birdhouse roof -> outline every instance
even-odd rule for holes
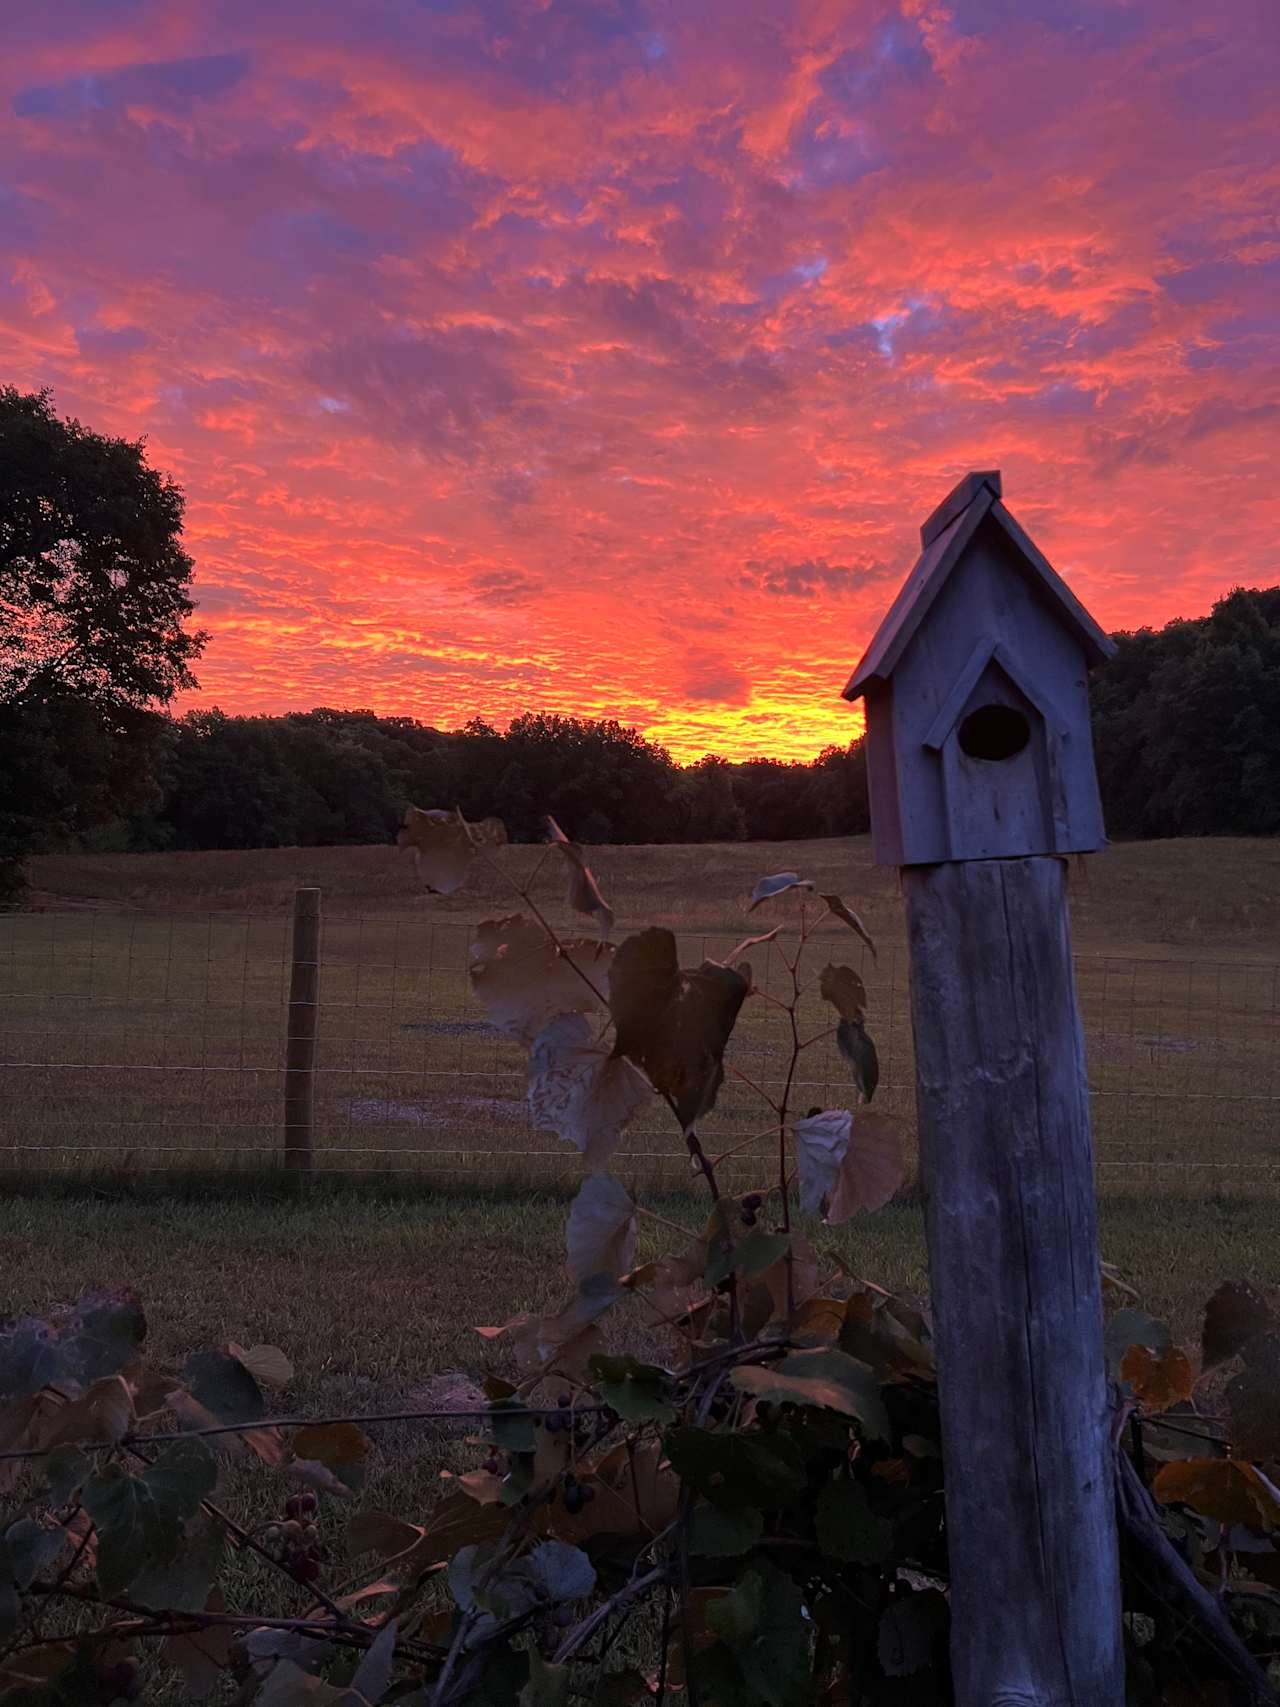
[[[863,695],[869,687],[887,681],[983,522],[988,519],[1003,531],[1024,574],[1031,578],[1065,625],[1075,631],[1091,665],[1112,656],[1116,645],[1087,612],[1001,501],[1001,480],[998,470],[969,473],[926,520],[921,529],[923,550],[858,665],[843,695],[851,701]]]

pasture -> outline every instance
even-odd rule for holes
[[[91,1285],[138,1287],[162,1353],[231,1339],[281,1344],[297,1366],[288,1403],[302,1409],[390,1408],[421,1393],[439,1371],[497,1368],[502,1356],[470,1330],[561,1296],[563,1207],[582,1169],[576,1154],[526,1123],[521,1053],[488,1030],[465,985],[467,937],[473,923],[516,906],[490,873],[449,901],[423,895],[394,849],[361,848],[228,854],[52,857],[36,862],[35,910],[0,917],[0,1148],[10,1185],[0,1209],[6,1308],[40,1308]],[[1225,841],[1117,847],[1073,872],[1074,926],[1098,1146],[1103,1248],[1153,1310],[1193,1337],[1204,1297],[1224,1275],[1276,1278],[1275,1163],[1280,1132],[1279,845]],[[625,930],[653,921],[675,929],[686,961],[795,914],[790,898],[745,918],[744,901],[758,874],[793,868],[856,905],[879,941],[875,962],[844,926],[820,924],[808,955],[811,977],[830,957],[862,968],[882,1062],[881,1102],[911,1130],[912,1066],[901,912],[893,874],[873,869],[865,841],[595,850],[593,864]],[[295,1190],[266,1169],[278,1149],[289,904],[296,885],[324,889],[316,1178]],[[922,1214],[906,1202],[818,1237],[823,1256],[890,1286],[924,1287]],[[616,1166],[667,1221],[692,1225],[701,1214],[677,1133],[659,1118],[637,1120]],[[401,1429],[381,1438],[369,1500],[419,1510],[441,1467],[471,1460],[458,1442]],[[730,1059],[749,1076],[772,1086],[781,1067],[777,1013],[754,1001],[744,1011]],[[731,1077],[705,1134],[709,1149],[734,1147],[768,1124],[745,1083]],[[826,1039],[805,1055],[797,1103],[837,1106],[850,1096],[846,1072]],[[731,1181],[745,1190],[772,1170],[766,1139],[733,1158]],[[544,881],[550,916],[571,929],[558,870]],[[756,964],[771,989],[786,975],[772,948]],[[641,1249],[666,1248],[670,1230],[645,1220]],[[499,857],[528,871],[538,850],[512,847]]]
[[[528,1126],[522,1051],[489,1028],[466,983],[472,926],[521,904],[483,865],[464,894],[442,900],[416,887],[411,861],[388,847],[208,854],[52,857],[36,862],[34,910],[0,918],[0,1165],[17,1177],[154,1170],[262,1170],[279,1154],[290,905],[298,884],[318,884],[325,897],[315,1124],[318,1168],[443,1184],[567,1186],[578,1174],[574,1152]],[[1220,841],[1119,846],[1075,869],[1072,886],[1078,981],[1086,1028],[1101,1184],[1133,1190],[1261,1189],[1271,1176],[1280,1093],[1279,853],[1271,842]],[[865,839],[847,841],[592,850],[601,885],[619,912],[617,936],[649,922],[673,928],[686,965],[780,922],[793,942],[797,899],[786,895],[747,918],[744,903],[758,875],[791,867],[861,911],[880,946],[874,961],[846,926],[820,916],[804,961],[810,982],[829,959],[854,965],[865,979],[882,1074],[876,1101],[912,1134],[913,1080],[906,959],[895,873],[873,868]],[[787,1064],[785,1016],[764,1001],[747,1003],[730,1050],[731,1073],[705,1132],[713,1150],[735,1149],[734,1178],[754,1183],[761,1153],[746,1142],[769,1121],[749,1081],[775,1094]],[[623,1166],[641,1185],[678,1187],[688,1179],[682,1141],[660,1105],[627,1132]],[[841,1106],[851,1095],[846,1071],[827,1038],[802,1055],[793,1106]],[[556,925],[569,934],[584,928],[565,907],[559,863],[545,867],[537,893]],[[776,996],[790,986],[777,942],[752,953],[757,983]],[[512,846],[498,855],[503,868],[527,877],[543,850]],[[805,1035],[820,1037],[831,1015],[814,991],[804,1008]]]
[[[564,1301],[563,1221],[582,1167],[576,1153],[527,1124],[521,1052],[490,1030],[465,984],[469,929],[517,905],[488,872],[452,901],[424,896],[392,847],[38,860],[32,910],[0,916],[0,1223],[1,1310],[40,1311],[89,1287],[134,1286],[147,1308],[154,1356],[179,1359],[200,1345],[277,1343],[295,1364],[281,1407],[313,1415],[464,1404],[485,1371],[507,1371],[507,1354],[472,1329]],[[1277,1276],[1277,1114],[1280,1109],[1280,844],[1208,841],[1117,848],[1072,872],[1073,924],[1096,1127],[1103,1253],[1185,1342],[1195,1342],[1204,1298],[1224,1276]],[[744,918],[744,902],[758,874],[794,868],[857,906],[877,938],[877,960],[835,921],[818,924],[805,960],[811,977],[831,958],[864,972],[883,1075],[877,1098],[911,1132],[911,1053],[905,947],[894,874],[874,870],[865,841],[598,850],[593,863],[623,932],[648,922],[670,925],[687,962],[796,915],[793,897]],[[290,902],[299,883],[324,889],[315,1176],[299,1185],[270,1170],[279,1147]],[[705,1215],[671,1122],[637,1119],[616,1166],[645,1204],[638,1256],[655,1255]],[[423,1517],[447,1472],[475,1466],[462,1430],[378,1427],[363,1504]],[[922,1209],[904,1202],[813,1235],[823,1263],[893,1287],[926,1289]],[[771,1176],[767,1118],[744,1080],[730,1076],[704,1136],[710,1150],[742,1146],[724,1171],[742,1191]],[[739,1071],[771,1088],[785,1065],[778,1011],[749,1001],[729,1056]],[[803,1055],[796,1104],[841,1106],[851,1087],[828,1037]],[[224,1473],[224,1504],[241,1519],[276,1499],[278,1472],[240,1464]],[[643,1335],[624,1307],[605,1320],[609,1342],[643,1351]],[[539,890],[557,927],[573,929],[556,868]],[[788,973],[772,945],[753,955],[760,983],[779,991]],[[508,848],[501,860],[529,872],[539,850]],[[345,1515],[326,1499],[323,1523],[334,1538]],[[815,994],[806,1013],[816,1035],[827,1023]]]

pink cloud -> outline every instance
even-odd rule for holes
[[[809,753],[857,727],[838,690],[914,553],[917,523],[966,467],[1002,466],[1010,503],[1104,623],[1129,626],[1197,612],[1233,584],[1277,579],[1273,444],[1280,401],[1280,248],[1272,219],[1280,179],[1270,102],[1280,48],[1260,0],[1225,0],[1210,15],[1182,0],[801,1],[780,9],[644,0],[342,5],[53,0],[25,14],[0,76],[0,341],[5,379],[54,388],[57,405],[108,431],[148,435],[152,458],[183,480],[209,647],[197,700],[246,711],[351,702],[450,724],[537,708],[631,717],[679,751]]]

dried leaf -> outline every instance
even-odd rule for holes
[[[95,1381],[80,1398],[63,1407],[46,1441],[49,1446],[67,1442],[101,1442],[118,1443],[129,1430],[135,1419],[131,1388],[120,1375],[111,1375]]]
[[[294,1472],[316,1485],[324,1485],[332,1492],[348,1493],[359,1486],[371,1445],[369,1439],[357,1425],[349,1422],[303,1425],[294,1432],[291,1442]],[[326,1477],[318,1476],[312,1466],[318,1466],[339,1482],[340,1489],[333,1488]]]
[[[607,935],[614,923],[614,913],[605,900],[579,846],[566,837],[552,816],[547,816],[546,823],[551,839],[565,857],[569,870],[568,904],[576,911],[597,917],[602,938]]]
[[[845,923],[864,941],[872,955],[873,959],[877,958],[876,945],[865,925],[857,913],[848,907],[838,894],[821,894],[819,898],[825,903],[830,913]]]
[[[1161,1467],[1152,1483],[1152,1494],[1163,1504],[1184,1504],[1201,1515],[1228,1524],[1239,1524],[1268,1533],[1280,1529],[1280,1503],[1253,1465],[1234,1459],[1203,1458],[1172,1462]]]
[[[819,974],[819,989],[821,996],[833,1006],[840,1017],[852,1021],[861,1022],[864,1018],[867,1001],[867,994],[863,980],[852,967],[828,963]]]
[[[698,1240],[681,1252],[668,1254],[621,1278],[620,1285],[642,1291],[646,1301],[661,1320],[671,1325],[681,1322],[693,1307],[705,1297],[704,1273],[707,1267],[708,1249],[705,1241]]]
[[[838,1023],[836,1035],[837,1048],[852,1070],[854,1079],[865,1102],[871,1102],[878,1084],[879,1072],[878,1055],[873,1041],[861,1021],[843,1018]]]
[[[1228,1281],[1219,1286],[1207,1302],[1202,1337],[1202,1363],[1206,1371],[1233,1358],[1254,1338],[1276,1327],[1274,1312],[1259,1291],[1246,1281]]]
[[[621,1139],[623,1130],[641,1109],[653,1101],[652,1086],[629,1061],[593,1043],[590,1023],[579,1013],[558,1015],[539,1033],[532,1046],[529,1059],[528,1098],[531,1122],[537,1130],[547,1129],[576,1146],[593,1169],[605,1166]]]
[[[854,1116],[845,1110],[828,1110],[796,1121],[793,1129],[795,1141],[800,1205],[807,1212],[816,1212],[833,1188],[849,1145]]]
[[[634,1255],[636,1240],[636,1210],[631,1194],[621,1182],[608,1174],[596,1173],[584,1181],[571,1207],[567,1229],[567,1268],[572,1279],[580,1285],[594,1276],[604,1274],[615,1280],[629,1267]]]
[[[1126,1351],[1120,1366],[1121,1378],[1128,1383],[1139,1402],[1151,1411],[1160,1412],[1190,1398],[1195,1384],[1194,1370],[1185,1352],[1173,1345],[1161,1355],[1140,1344],[1135,1344]]]
[[[802,880],[796,872],[783,872],[762,878],[758,881],[754,889],[747,909],[748,913],[755,910],[762,903],[794,888],[812,890],[815,886],[811,880]]]
[[[779,926],[765,933],[742,939],[719,963],[727,966],[733,966],[742,955],[752,949],[766,944],[774,940],[783,928]]]
[[[404,1551],[422,1537],[424,1531],[420,1526],[403,1519],[375,1511],[364,1511],[356,1514],[348,1521],[345,1532],[346,1553],[352,1557],[367,1551],[376,1552],[386,1560]]]
[[[613,948],[608,944],[576,939],[565,942],[561,951],[540,927],[518,914],[479,924],[471,946],[469,974],[472,989],[493,1026],[528,1046],[557,1015],[603,1009],[607,1004],[608,977]]]
[[[232,1342],[228,1345],[228,1352],[243,1365],[260,1385],[273,1388],[283,1388],[293,1379],[293,1369],[289,1360],[279,1348],[267,1345],[244,1348]]]
[[[215,1625],[171,1636],[164,1643],[163,1652],[168,1663],[182,1675],[187,1695],[194,1700],[202,1700],[212,1692],[232,1663],[232,1645],[236,1633],[234,1627]],[[205,1610],[212,1614],[223,1614],[227,1608],[220,1590],[215,1587],[210,1591]]]
[[[586,1375],[590,1357],[602,1348],[596,1321],[624,1295],[618,1282],[607,1275],[594,1275],[580,1285],[570,1302],[554,1315],[538,1316],[522,1313],[499,1327],[478,1327],[474,1331],[489,1339],[509,1336],[519,1366],[524,1373],[559,1372]]]
[[[669,1097],[686,1132],[713,1106],[724,1076],[723,1054],[740,1008],[751,986],[750,966],[735,969],[707,960],[694,972],[682,971],[678,965],[675,937],[669,930],[653,927],[626,939],[617,950],[609,976],[609,1003],[616,1030],[614,1054],[629,1057],[647,1076],[656,1089]]]
[[[402,827],[397,834],[397,845],[412,850],[416,870],[428,891],[442,895],[452,895],[463,886],[470,872],[476,849],[467,825],[459,813],[437,809],[425,810],[410,806],[406,811]]]
[[[888,1117],[860,1110],[852,1119],[851,1135],[831,1193],[826,1220],[829,1225],[839,1225],[860,1209],[876,1210],[888,1203],[901,1186],[905,1173],[900,1130]]]

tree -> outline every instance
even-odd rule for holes
[[[195,684],[189,668],[206,637],[189,629],[192,561],[181,545],[184,497],[175,483],[146,464],[143,442],[106,437],[55,414],[48,391],[26,394],[5,386],[0,389],[0,801],[0,887],[17,885],[22,855],[38,845],[144,803],[165,726],[158,712],[181,689]]]

